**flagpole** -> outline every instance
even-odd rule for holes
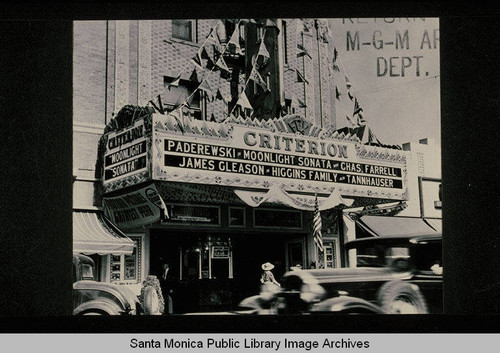
[[[304,115],[307,119],[307,99],[306,88],[306,84],[304,81],[303,85],[304,101]],[[305,55],[303,55],[302,58],[303,69],[302,71],[304,74],[305,76]],[[302,47],[305,48],[304,43],[304,34],[302,30],[301,35],[302,43]]]
[[[319,269],[319,256],[318,252],[319,253],[318,247],[315,243],[315,268],[318,269]]]
[[[317,38],[316,36],[317,41],[317,45],[318,51],[317,56],[318,54],[318,75],[319,73],[318,80],[319,91],[320,97],[319,101],[320,117],[320,127],[323,128],[322,101],[321,96],[322,92],[321,83],[322,76],[321,75],[321,62],[320,45],[319,40],[320,42],[319,35],[318,24],[317,19],[315,19],[315,23]]]

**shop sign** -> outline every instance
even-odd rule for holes
[[[154,135],[154,143],[159,152],[153,154],[153,179],[186,182],[226,185],[245,188],[269,188],[270,184],[281,183],[287,191],[312,192],[316,191],[331,192],[335,186],[343,195],[366,196],[393,199],[406,199],[406,158],[403,151],[363,145],[355,141],[343,137],[329,138],[315,130],[315,135],[305,135],[235,124],[230,126],[228,136],[219,139],[203,134],[184,134],[155,130]]]
[[[103,205],[105,212],[105,216],[121,229],[130,229],[152,224],[160,219],[162,210],[162,201],[155,186],[151,185],[119,196],[113,197],[103,197]]]
[[[229,251],[229,247],[227,246],[213,246],[212,249],[212,259],[228,259],[230,256]]]
[[[108,135],[104,157],[104,163],[103,184],[105,188],[111,183],[117,184],[124,179],[129,179],[135,175],[147,172],[148,168],[147,147],[147,139],[145,135],[145,131],[144,120],[138,120],[129,128],[119,131],[113,131]],[[144,180],[138,178],[138,183]],[[129,181],[127,184],[130,185]]]

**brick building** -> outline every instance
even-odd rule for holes
[[[78,230],[99,229],[101,240],[81,239],[83,246],[77,251],[92,255],[99,268],[99,280],[127,284],[137,289],[146,275],[156,273],[162,262],[169,262],[178,282],[177,312],[215,305],[230,305],[257,291],[261,263],[272,261],[278,278],[293,265],[335,267],[346,264],[341,250],[344,238],[340,205],[357,207],[407,200],[406,152],[367,141],[368,128],[354,129],[337,125],[335,111],[335,76],[331,70],[335,55],[327,20],[299,19],[265,19],[261,20],[163,20],[74,22],[74,222],[87,228]],[[336,201],[322,211],[324,250],[316,250],[311,229],[315,197],[323,204]],[[120,172],[108,166],[132,154],[139,154],[133,171],[123,164]],[[136,110],[122,122],[124,107],[151,107],[143,116],[136,116]],[[154,204],[161,199],[162,203],[170,218],[164,222]],[[147,203],[119,211],[134,196]],[[224,48],[222,56],[214,60],[214,52],[219,46]],[[99,241],[117,244],[106,249],[99,247]],[[150,222],[134,215],[136,211],[144,215],[149,212]],[[97,164],[109,157],[104,163],[104,174]],[[106,177],[106,171],[124,175]],[[213,156],[214,149],[226,152]],[[113,139],[123,144],[106,144]],[[103,140],[106,151],[98,150]]]

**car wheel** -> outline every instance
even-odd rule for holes
[[[388,314],[424,314],[429,313],[425,299],[417,285],[406,282],[398,281],[392,281],[384,284],[380,289],[378,293],[378,303]]]

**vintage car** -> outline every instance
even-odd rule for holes
[[[296,270],[285,273],[281,281],[281,288],[274,286],[263,286],[260,294],[243,300],[240,306],[254,309],[259,313],[267,314],[282,313],[363,313],[386,314],[442,313],[442,235],[420,235],[414,236],[380,237],[358,239],[347,243],[350,264],[349,268]]]
[[[137,296],[129,288],[115,284],[98,282],[94,278],[95,268],[94,262],[90,257],[79,254],[74,254],[73,257],[73,309],[73,315],[136,315],[143,312]]]

